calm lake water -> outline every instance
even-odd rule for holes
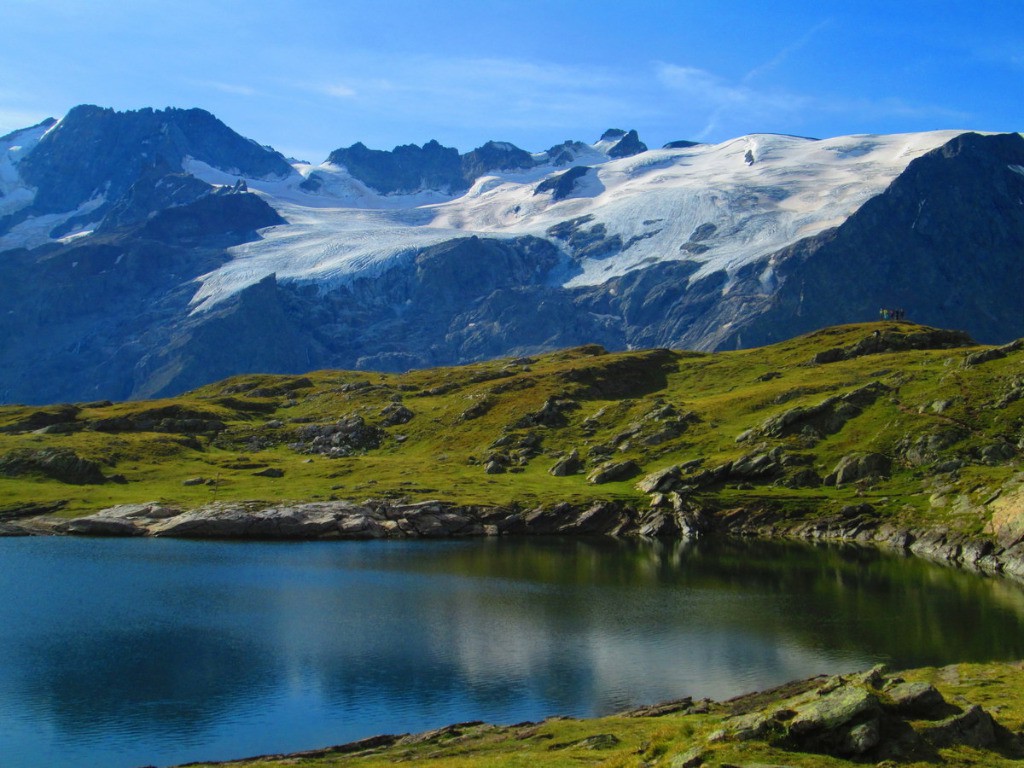
[[[0,763],[13,768],[158,765],[314,748],[383,733],[417,731],[474,718],[506,724],[556,714],[587,716],[689,695],[722,698],[812,674],[860,669],[882,660],[899,666],[1024,657],[1024,592],[1015,584],[865,550],[717,541],[694,546],[534,539],[437,542],[253,543],[25,538],[0,541]]]

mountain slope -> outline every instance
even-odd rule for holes
[[[877,318],[879,306],[902,307],[917,321],[964,328],[983,341],[1000,342],[1023,335],[1024,138],[951,132],[816,139],[756,134],[714,146],[677,142],[649,151],[634,131],[609,130],[594,145],[570,141],[534,155],[505,142],[490,142],[464,155],[434,142],[378,152],[359,144],[335,151],[323,165],[295,164],[237,134],[202,110],[117,112],[80,106],[63,118],[3,137],[0,159],[0,290],[7,312],[0,320],[0,403],[169,395],[239,371],[296,372],[321,367],[405,370],[597,342],[613,349],[654,346],[712,349],[741,347],[781,339],[827,324]]]

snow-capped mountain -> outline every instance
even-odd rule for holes
[[[239,136],[203,110],[114,111],[85,106],[0,139],[0,295],[7,310],[0,319],[0,402],[140,396],[175,392],[233,373],[339,367],[390,370],[458,362],[591,342],[613,347],[668,346],[710,349],[757,345],[827,324],[872,318],[881,306],[903,307],[915,321],[965,328],[986,342],[1024,335],[1024,140],[1019,134],[989,135],[952,131],[823,139],[761,134],[712,145],[681,141],[651,151],[634,131],[610,130],[592,145],[572,140],[535,154],[497,140],[464,154],[434,142],[380,151],[358,144],[334,151],[320,166],[286,161],[279,153]]]

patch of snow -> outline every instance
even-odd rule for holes
[[[63,244],[69,243],[92,234],[94,230],[92,229],[85,229],[71,233],[56,240]],[[121,256],[118,257],[120,260]]]
[[[52,230],[74,217],[87,215],[104,204],[106,198],[101,194],[84,203],[74,210],[62,213],[33,216],[19,223],[0,238],[0,252],[17,248],[32,249],[55,241],[50,235]],[[84,230],[80,230],[68,237],[81,236]],[[95,227],[91,223],[88,227]]]
[[[1018,165],[1009,165],[1008,168],[1012,171],[1021,175],[1024,176],[1024,166]]]

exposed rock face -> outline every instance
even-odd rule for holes
[[[346,456],[379,448],[386,434],[381,428],[368,424],[360,415],[351,415],[341,419],[334,424],[311,424],[300,427],[297,435],[298,441],[291,444],[291,448],[301,453],[320,454],[334,458]]]
[[[534,163],[532,156],[527,152],[509,143],[489,141],[482,146],[462,156],[461,161],[461,168],[462,176],[467,186],[481,176],[493,171],[525,169],[532,167]]]
[[[574,449],[567,455],[561,458],[550,468],[549,473],[554,476],[561,477],[572,475],[581,472],[583,468],[583,463],[579,455],[578,451]]]
[[[965,332],[940,329],[927,329],[905,332],[889,330],[869,336],[846,348],[837,348],[823,351],[816,354],[811,362],[818,364],[829,363],[856,358],[864,355],[920,349],[947,349],[974,345],[976,342]],[[976,355],[987,355],[987,351],[970,355],[965,359],[965,365]]]
[[[761,739],[793,751],[815,753],[868,762],[893,759],[905,760],[909,755],[926,754],[935,748],[963,745],[981,749],[996,749],[1004,754],[1021,755],[1024,746],[1019,737],[1002,727],[980,705],[967,703],[962,707],[944,700],[938,690],[925,683],[908,683],[877,668],[867,673],[818,679],[781,687],[773,698],[769,692],[744,696],[727,703],[733,714],[722,729],[711,735],[709,742]],[[706,749],[697,744],[691,751],[696,755]],[[771,699],[768,707],[762,709],[766,698]]]
[[[987,137],[967,132],[913,161],[883,194],[869,201],[837,228],[809,238],[740,270],[738,282],[730,287],[729,297],[709,311],[706,321],[736,323],[725,332],[711,334],[715,340],[699,342],[694,328],[683,334],[683,345],[704,348],[726,348],[761,345],[829,324],[839,311],[864,318],[877,317],[879,307],[905,307],[909,319],[940,327],[965,328],[972,337],[996,342],[1019,338],[1020,313],[1009,297],[1022,291],[1019,255],[1024,247],[1024,209],[1007,207],[1006,200],[1024,195],[1024,176],[1008,169],[1024,157],[1024,138],[1014,134]],[[986,255],[984,271],[961,269],[954,253],[974,252],[984,247]],[[770,265],[779,288],[772,295],[766,294],[761,276]],[[933,192],[958,178],[956,191],[936,196]],[[991,280],[998,275],[1012,275],[1009,281]],[[960,207],[967,198],[973,200],[971,207]],[[703,318],[699,328],[710,329]],[[994,218],[985,211],[999,212]]]
[[[368,149],[363,143],[357,143],[346,149],[337,149],[328,156],[328,162],[346,167],[351,175],[382,194],[417,192],[422,189],[457,190],[466,187],[461,170],[461,159],[457,149],[441,146],[437,141],[432,140],[420,147],[414,144],[398,146],[391,152]]]
[[[813,406],[792,408],[767,420],[752,433],[777,438],[800,432],[813,440],[839,431],[847,421],[857,416],[882,394],[889,391],[888,387],[880,382],[873,382],[841,396],[830,397]]]
[[[611,157],[618,158],[633,156],[642,152],[647,151],[648,147],[640,140],[636,130],[631,130],[622,137],[608,152]]]
[[[585,166],[576,166],[563,173],[545,180],[536,186],[534,195],[550,192],[553,201],[561,200],[570,196],[576,188],[578,182],[591,170]]]
[[[587,482],[591,484],[602,484],[612,482],[616,482],[630,479],[640,473],[640,468],[633,459],[624,461],[614,461],[606,462],[593,471],[587,478]]]
[[[18,449],[10,452],[0,458],[0,475],[11,477],[38,474],[69,484],[100,484],[106,482],[99,465],[92,461],[79,457],[74,451],[64,448],[46,448],[36,451],[25,449]]]
[[[891,464],[890,458],[874,452],[843,457],[832,472],[824,478],[823,485],[841,485],[863,479],[885,477],[889,475]]]
[[[159,166],[180,170],[186,155],[216,167],[232,168],[252,177],[287,176],[295,172],[281,155],[259,146],[235,133],[209,113],[199,109],[142,110],[122,113],[89,105],[74,107],[57,126],[43,137],[34,151],[19,164],[19,171],[26,182],[38,190],[32,204],[31,213],[56,213],[72,210],[102,191],[110,206],[124,195],[148,168]],[[0,234],[5,230],[5,221],[0,219]],[[103,217],[94,213],[94,222]]]
[[[420,147],[414,144],[398,146],[391,151],[373,150],[360,143],[333,151],[328,158],[329,163],[345,166],[350,174],[381,194],[408,194],[426,190],[435,190],[453,193],[467,189],[479,177],[491,171],[530,168],[535,164],[529,153],[508,143],[491,141],[462,156],[456,149],[442,146],[434,139]]]

